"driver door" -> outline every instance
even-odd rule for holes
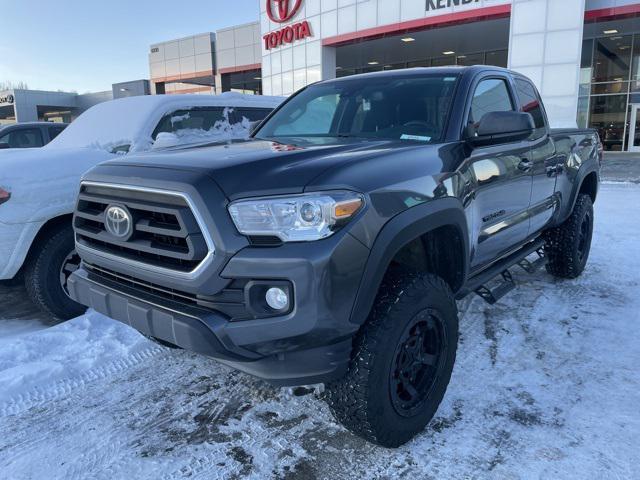
[[[530,165],[530,146],[528,140],[518,142],[478,147],[472,150],[465,163],[474,182],[473,199],[467,207],[466,213],[471,234],[470,243],[472,247],[471,266],[472,272],[496,260],[524,241],[528,235],[529,227],[528,211],[532,189],[532,178],[528,170]],[[483,116],[488,113],[499,111],[516,111],[516,104],[510,83],[506,77],[492,75],[481,79],[475,84],[468,113],[467,130],[468,134],[473,134]]]

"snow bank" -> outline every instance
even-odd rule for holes
[[[13,322],[8,325],[3,322],[0,334],[0,410],[9,399],[23,397],[26,392],[32,392],[26,397],[35,396],[40,388],[46,385],[50,389],[67,379],[74,379],[74,383],[81,382],[82,376],[100,376],[102,369],[116,368],[119,363],[136,355],[144,356],[161,349],[134,330],[120,323],[94,312],[90,312],[85,315],[53,327],[38,331],[33,331],[17,336]]]

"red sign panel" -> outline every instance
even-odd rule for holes
[[[275,31],[267,34],[263,36],[264,44],[264,48],[267,50],[281,46],[287,43],[292,43],[295,41],[304,39],[304,38],[312,36],[309,24],[307,20],[287,26]]]
[[[311,36],[311,32],[309,24],[307,20],[286,26],[278,30],[268,33],[263,36],[264,44],[264,48],[268,50],[282,46],[282,45],[306,38]],[[271,21],[278,23],[283,23],[292,19],[298,12],[302,4],[302,0],[266,0],[266,12]]]

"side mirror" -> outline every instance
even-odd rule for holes
[[[7,149],[11,148],[9,144],[4,142],[1,142],[0,145],[0,150],[3,149]]]
[[[483,146],[515,142],[525,140],[534,133],[535,125],[533,118],[529,113],[521,112],[506,111],[504,112],[491,112],[484,115],[480,121],[475,135],[468,137],[468,141],[475,146]]]

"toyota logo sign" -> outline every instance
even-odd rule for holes
[[[266,0],[266,11],[269,18],[274,22],[281,23],[288,21],[297,13],[303,0]],[[273,4],[276,4],[275,13]]]
[[[267,33],[263,37],[265,50],[270,50],[277,47],[307,38],[312,36],[309,22],[304,20],[299,22],[285,25],[278,30]],[[278,23],[283,23],[292,19],[299,11],[303,0],[266,0],[266,12],[271,21]]]
[[[133,231],[133,220],[131,215],[125,207],[114,205],[110,205],[105,212],[105,228],[111,235],[121,240],[128,240]]]

